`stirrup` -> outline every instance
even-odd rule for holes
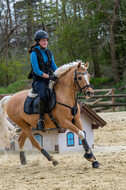
[[[39,119],[39,121],[37,123],[37,130],[44,130],[45,125],[45,121],[43,119]]]

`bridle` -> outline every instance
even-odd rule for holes
[[[75,69],[75,76],[74,76],[74,85],[76,87],[77,84],[78,90],[79,92],[82,92],[82,90],[84,90],[84,94],[85,94],[85,90],[87,90],[87,88],[89,88],[89,87],[93,89],[93,87],[90,84],[88,84],[82,87],[79,84],[77,79],[77,74],[86,75],[88,72],[87,71],[85,73],[82,73],[82,72],[77,72],[77,69]],[[86,89],[84,90],[84,89]]]
[[[74,79],[74,87],[76,88],[71,88],[70,86],[62,84],[61,83],[57,81],[57,83],[61,84],[61,85],[65,86],[74,90],[74,94],[75,106],[71,107],[67,105],[57,101],[57,103],[63,106],[67,107],[71,109],[71,113],[73,116],[72,123],[74,123],[75,119],[74,119],[76,114],[77,114],[78,109],[77,106],[77,97],[79,92],[82,92],[83,89],[84,91],[85,96],[86,94],[87,87],[88,89],[89,87],[93,89],[91,85],[90,84],[84,85],[82,88],[79,84],[77,78],[77,74],[86,75],[87,74],[87,70],[85,73],[79,72],[78,73],[76,68],[75,70]],[[77,93],[75,96],[75,91],[77,91]],[[78,90],[77,88],[78,86]]]

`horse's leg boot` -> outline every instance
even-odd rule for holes
[[[25,165],[26,164],[26,160],[25,153],[24,151],[20,151],[20,160],[22,165]]]
[[[92,161],[96,160],[96,159],[93,154],[89,145],[85,137],[82,141],[83,146],[86,153],[85,152],[84,156],[87,160]]]
[[[45,107],[45,102],[44,102],[40,100],[39,101],[38,107],[39,113],[39,120],[37,124],[37,130],[44,130],[45,123],[44,119]]]

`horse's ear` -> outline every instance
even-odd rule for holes
[[[81,62],[79,62],[77,66],[78,70],[81,66]]]
[[[86,68],[87,70],[89,67],[89,62],[86,62],[84,65]]]

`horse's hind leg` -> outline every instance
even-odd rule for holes
[[[52,161],[52,164],[55,166],[59,163],[55,160],[53,156],[49,155],[49,154],[45,149],[41,147],[39,143],[35,138],[30,129],[31,128],[26,128],[28,129],[24,129],[24,131],[26,135],[30,140],[33,146],[37,148],[39,150],[40,150],[43,155],[50,161]]]
[[[20,160],[22,165],[25,165],[26,163],[26,158],[24,150],[24,144],[27,137],[25,133],[24,132],[23,130],[18,140],[18,142],[20,153]]]

